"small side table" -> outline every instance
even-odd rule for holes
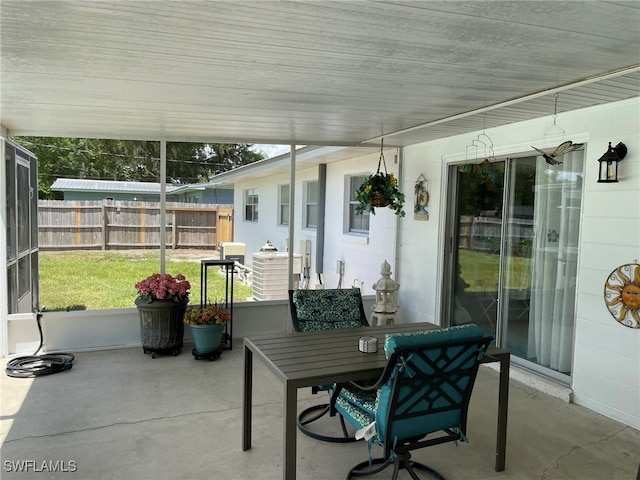
[[[207,298],[208,268],[212,266],[224,268],[225,274],[225,298],[224,307],[229,310],[230,318],[230,322],[225,325],[225,331],[223,335],[221,345],[223,344],[230,350],[232,350],[233,313],[233,293],[234,283],[233,279],[234,269],[234,260],[220,260],[214,259],[206,260],[202,259],[201,263],[200,280],[201,284],[200,297],[200,307],[205,305]]]

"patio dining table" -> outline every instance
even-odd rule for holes
[[[432,323],[408,323],[307,333],[280,333],[244,338],[244,369],[242,447],[244,451],[251,449],[253,366],[254,353],[284,385],[284,423],[283,478],[289,480],[296,478],[297,402],[297,389],[330,383],[364,380],[379,376],[387,362],[383,347],[386,333],[405,333],[442,328]],[[483,363],[500,362],[495,471],[501,471],[505,468],[510,352],[491,346],[483,359]],[[361,336],[373,336],[377,338],[379,347],[377,353],[361,353],[357,347]]]

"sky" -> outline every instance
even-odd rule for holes
[[[286,153],[288,153],[290,149],[290,145],[283,145],[261,144],[254,144],[252,149],[255,151],[261,151],[266,154],[266,158],[270,158]]]

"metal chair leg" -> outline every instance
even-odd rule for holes
[[[339,415],[343,435],[342,437],[323,435],[313,431],[306,426],[332,411],[329,404],[322,404],[309,407],[301,412],[298,416],[297,424],[300,431],[306,435],[317,440],[334,443],[350,443],[356,441],[355,437],[349,436],[343,417]],[[317,410],[319,412],[314,414]]]
[[[382,458],[373,459],[371,462],[367,461],[363,461],[352,468],[347,475],[347,480],[353,477],[358,477],[378,474],[393,464],[394,470],[390,480],[396,480],[400,470],[405,469],[409,474],[413,480],[421,480],[415,471],[417,469],[424,471],[437,480],[445,480],[447,479],[434,469],[421,463],[412,461],[410,453],[406,453],[390,457],[386,459]],[[375,468],[374,465],[380,465]]]

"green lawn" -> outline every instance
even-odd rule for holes
[[[130,254],[114,252],[105,252],[77,251],[75,252],[39,252],[40,307],[49,310],[65,310],[69,308],[103,309],[108,308],[133,307],[137,292],[133,285],[147,276],[160,271],[159,252]],[[194,304],[200,302],[200,260],[174,260],[166,259],[166,273],[174,275],[183,274],[191,284],[190,302]],[[225,300],[225,279],[223,275],[214,274],[214,269],[210,268],[208,272],[209,285],[207,291],[208,301]],[[236,281],[234,285],[234,301],[244,300],[252,296],[251,288]]]
[[[141,253],[126,253],[95,251],[77,251],[73,252],[39,252],[40,307],[50,311],[72,308],[100,309],[126,307],[133,307],[136,296],[135,283],[151,274],[159,272],[159,252]],[[459,259],[463,278],[469,285],[467,292],[482,291],[493,288],[497,283],[497,259],[495,255],[461,250]],[[166,263],[166,272],[175,275],[182,273],[191,283],[191,304],[200,303],[200,260],[168,259]],[[530,281],[530,259],[514,257],[512,266],[513,274],[507,281],[507,288],[528,288]],[[209,269],[208,301],[225,299],[225,276],[214,274],[214,269]],[[234,288],[234,301],[246,300],[252,296],[251,288],[236,281]]]
[[[471,292],[477,292],[490,291],[496,288],[498,282],[499,260],[499,255],[490,253],[465,250],[460,250],[459,255],[459,260],[462,278],[470,286],[464,291]],[[530,288],[531,278],[531,259],[526,257],[509,257],[507,260],[507,273],[505,276],[505,288],[510,289],[526,289]]]

